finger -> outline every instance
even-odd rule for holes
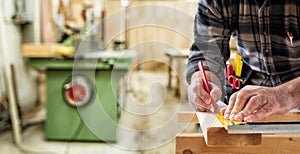
[[[198,88],[199,90],[198,96],[207,104],[210,104],[211,103],[211,99],[210,94],[209,94],[205,91],[204,86],[202,81],[201,79],[199,83],[200,87],[199,85],[200,88]]]
[[[223,116],[227,107],[224,107],[220,109],[220,112]]]
[[[246,104],[253,95],[253,91],[251,90],[245,89],[241,89],[243,90],[239,91],[236,97],[236,100],[233,108],[230,114],[229,119],[231,120],[235,120],[235,116],[241,111],[243,110]],[[245,111],[242,112],[245,113]]]
[[[260,120],[273,114],[274,110],[274,107],[272,105],[268,104],[265,105],[254,113],[251,114],[247,116],[243,119],[246,122],[252,122]]]
[[[209,105],[204,102],[201,98],[196,95],[197,94],[191,93],[193,94],[189,94],[189,103],[192,108],[193,109],[197,111],[200,109],[202,110],[200,111],[205,110],[210,107],[209,106]]]
[[[219,109],[218,108],[218,106],[216,102],[211,101],[210,105],[209,103],[209,108],[215,110]]]
[[[195,103],[195,105],[198,109],[199,108],[209,109],[210,107],[210,105],[205,103],[202,99],[198,97],[197,99],[199,100]]]
[[[193,80],[190,87],[192,87],[191,90],[192,88],[192,92],[196,94],[196,95],[204,100],[206,100],[203,98],[208,97],[209,97],[209,94],[205,91],[203,83],[201,78],[197,78]],[[209,99],[208,101],[210,101]]]
[[[199,98],[197,98],[196,92],[194,92],[198,90],[194,88],[196,87],[194,86],[195,84],[193,80],[191,84],[187,89],[188,93],[188,98],[189,104],[192,109],[196,111],[198,110],[197,103],[199,102]]]
[[[203,112],[207,110],[206,108],[200,107],[194,104],[190,104],[190,105],[192,108],[193,109],[197,112]]]
[[[213,102],[218,102],[216,101],[220,100],[222,93],[221,89],[215,84],[214,83],[210,83],[211,89],[211,91],[210,96]]]
[[[196,103],[191,101],[189,101],[189,104],[192,109],[196,111],[198,111],[198,107]]]
[[[224,113],[224,117],[225,119],[229,119],[229,116],[234,106],[237,94],[238,93],[233,93],[235,94],[232,94],[229,100],[229,103]]]
[[[199,106],[197,105],[199,100],[195,99],[191,100],[193,99],[190,99],[189,104],[192,109],[196,111],[201,111],[206,109],[203,109]]]
[[[210,104],[211,108],[216,109],[218,109],[218,106],[216,102],[219,100],[220,100],[222,93],[221,89],[215,84],[213,83],[210,84],[212,88],[210,95],[211,99],[211,103]]]
[[[233,119],[235,120],[242,121],[245,116],[247,116],[252,113],[256,110],[260,108],[261,104],[262,103],[264,103],[260,100],[262,100],[261,97],[257,96],[252,96],[254,97],[251,97],[245,106],[243,110],[242,110],[238,113],[235,115]]]
[[[189,104],[192,109],[196,111],[199,111],[200,106],[197,104],[201,102],[200,98],[198,97],[197,96],[192,90],[189,90],[192,88],[188,88],[188,96]]]
[[[200,91],[201,87],[201,82],[198,82],[202,80],[198,78],[198,79],[193,80],[191,84],[188,88],[188,96],[190,105],[194,110],[198,111],[199,109],[203,110],[203,108],[205,109],[209,108],[209,105],[205,103],[205,101],[201,98],[202,96]]]

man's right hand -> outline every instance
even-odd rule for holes
[[[200,72],[195,72],[192,77],[191,79],[191,83],[188,88],[188,95],[190,106],[196,111],[202,111],[200,112],[208,111],[206,110],[212,108],[216,109],[218,107],[217,106],[216,102],[221,98],[222,92],[220,88],[220,83],[216,76],[212,73],[208,71],[206,71],[207,76],[209,81],[210,90],[211,90],[210,94],[209,94],[205,91],[202,79]],[[215,81],[216,82],[211,82],[211,81]]]

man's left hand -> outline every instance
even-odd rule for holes
[[[222,109],[221,112],[226,119],[242,121],[249,122],[260,120],[271,115],[282,115],[288,112],[293,106],[293,104],[288,103],[288,97],[287,93],[284,89],[277,87],[266,87],[249,85],[245,87],[239,91],[235,93],[230,97],[229,104],[227,107]]]

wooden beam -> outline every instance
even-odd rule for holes
[[[300,111],[291,111],[286,114],[284,115],[275,115],[265,118],[259,121],[264,122],[295,122],[300,121]]]
[[[26,58],[50,58],[55,56],[55,50],[56,50],[63,45],[55,43],[44,43],[42,44],[23,44],[22,47],[22,56]]]
[[[225,129],[221,123],[214,114],[206,112],[197,112],[197,115],[199,122],[205,141],[208,146],[233,146],[231,147],[249,146],[260,145],[261,143],[261,134],[228,134],[227,130],[225,130]]]
[[[178,114],[178,122],[181,123],[199,123],[198,119],[195,112],[182,112]]]
[[[222,146],[230,147],[241,147],[252,146],[261,145],[262,141],[262,135],[260,134],[228,134],[226,130],[222,127],[212,127],[207,129],[207,140],[206,142],[207,146],[214,147],[224,147]]]
[[[262,143],[262,135],[260,134],[238,134],[240,135],[232,134],[228,134],[227,132],[218,121],[215,117],[215,116],[209,113],[201,113],[200,121],[200,125],[202,129],[203,136],[206,142],[207,146],[232,146],[236,147],[243,146],[253,146],[258,145]],[[291,121],[300,121],[300,112],[298,111],[293,111],[289,112],[285,115],[279,115],[271,116],[260,121],[274,122]],[[179,113],[178,117],[178,121],[181,122],[199,123],[196,113],[192,112],[187,112],[183,113]]]
[[[291,122],[296,121],[300,121],[300,111],[291,111],[284,115],[274,115],[261,120],[259,121],[272,122],[284,122],[289,121]],[[178,114],[178,122],[181,123],[188,123],[186,122],[193,123],[199,123],[195,112],[183,112]]]
[[[212,153],[271,153],[275,154],[288,153],[296,153],[300,144],[300,134],[274,134],[270,135],[254,134],[247,136],[247,134],[228,134],[226,130],[222,127],[216,124],[217,127],[209,127],[206,132],[207,138],[207,142],[205,139],[205,135],[200,133],[184,133],[177,135],[176,140],[176,154],[189,154]],[[274,122],[295,121],[300,121],[300,111],[292,111],[285,115],[279,116],[271,116],[260,121]],[[191,113],[186,112],[184,113],[179,113],[178,118],[178,122],[184,122],[199,123],[195,113],[189,112]]]
[[[262,135],[262,144],[258,146],[237,146],[233,148],[232,146],[221,146],[217,147],[209,146],[206,143],[202,134],[198,133],[190,134],[192,133],[182,133],[184,134],[179,134],[176,138],[176,154],[200,154],[204,153],[208,154],[219,153],[250,153],[248,154],[265,153],[279,154],[286,153],[297,153],[299,150],[300,139],[300,135]],[[227,138],[228,142],[230,142],[229,138],[228,140]]]

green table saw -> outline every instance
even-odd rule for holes
[[[105,51],[105,54],[96,53],[87,55],[78,59],[35,58],[29,58],[28,61],[29,65],[39,70],[44,70],[46,73],[46,92],[47,90],[46,101],[47,116],[46,123],[46,139],[51,140],[82,141],[101,141],[112,142],[116,141],[116,132],[118,121],[118,103],[124,103],[124,99],[119,99],[120,93],[124,93],[124,89],[120,91],[120,82],[130,67],[134,54],[123,56],[117,56],[122,53],[113,52],[109,53]]]

